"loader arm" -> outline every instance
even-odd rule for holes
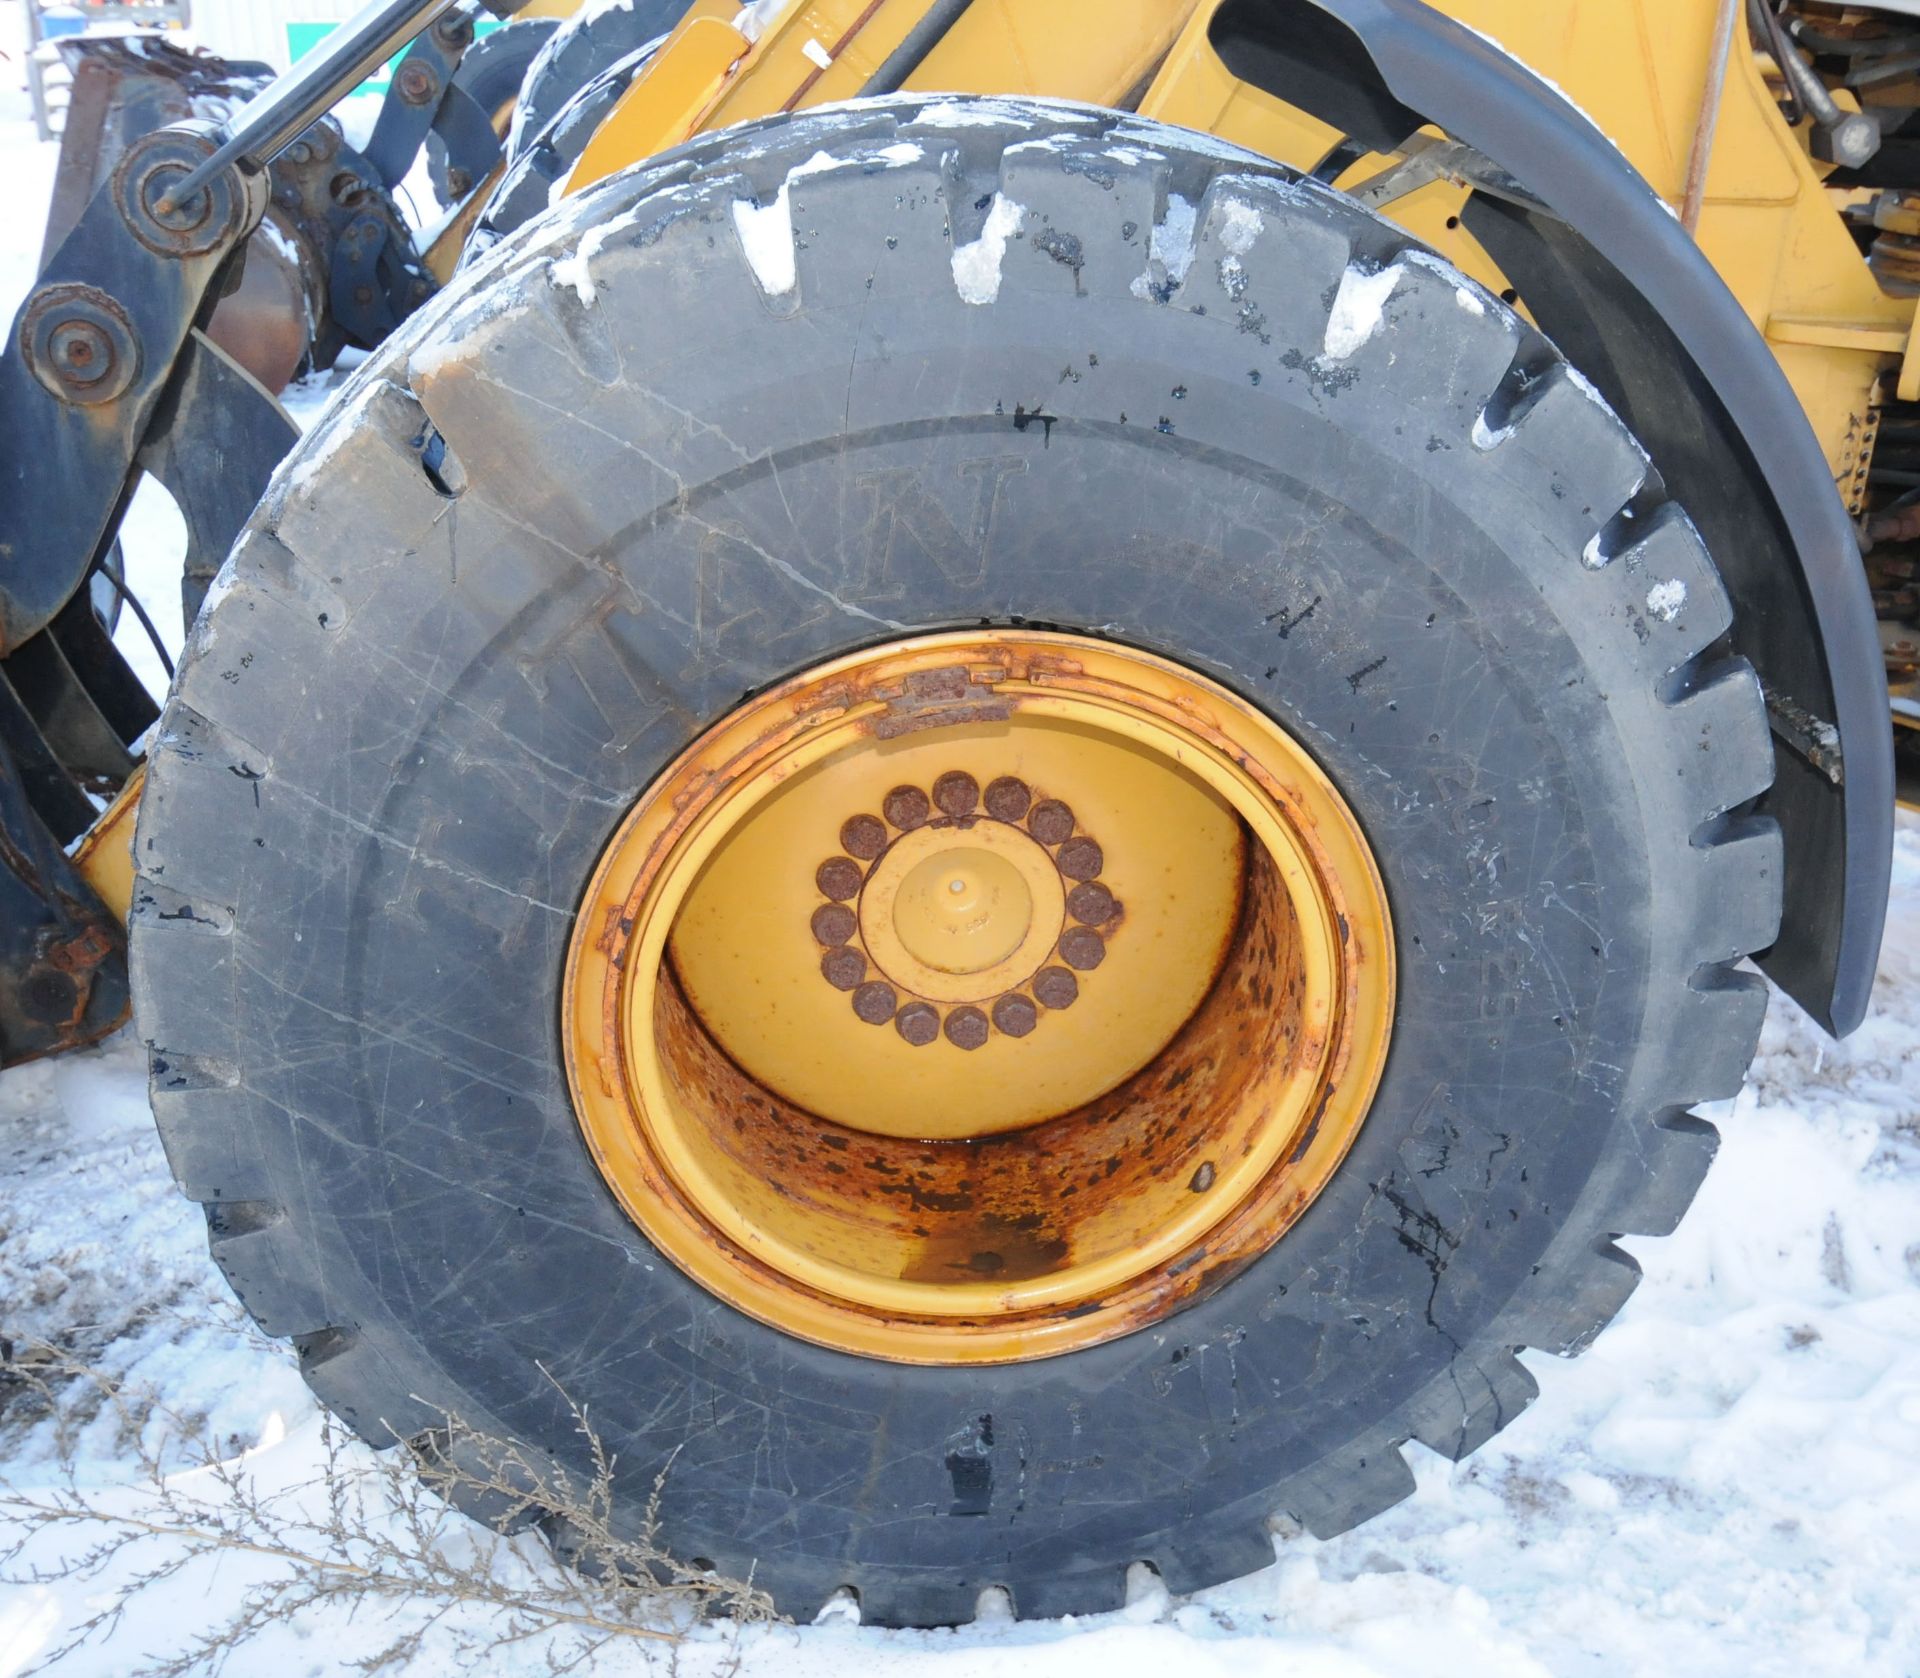
[[[132,772],[138,740],[158,715],[95,619],[82,586],[107,565],[135,485],[148,472],[166,485],[188,522],[187,585],[192,606],[299,433],[274,398],[201,330],[221,296],[239,280],[238,259],[269,205],[267,165],[374,68],[449,11],[454,0],[380,0],[242,110],[227,131],[196,123],[160,129],[133,142],[50,252],[0,356],[0,485],[0,916],[8,930],[0,954],[0,1063],[11,1064],[99,1038],[126,1017],[124,914],[104,903],[67,852]],[[426,141],[472,29],[463,15],[407,61],[417,75],[391,98],[382,153],[396,169]]]

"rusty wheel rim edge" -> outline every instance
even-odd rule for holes
[[[715,724],[655,780],[620,825],[596,867],[569,947],[562,994],[564,1056],[577,1119],[601,1174],[629,1216],[669,1262],[704,1288],[759,1321],[824,1346],[889,1361],[920,1364],[1005,1363],[1055,1355],[1130,1334],[1207,1295],[1273,1247],[1326,1186],[1357,1135],[1384,1069],[1395,997],[1395,951],[1384,883],[1357,822],[1327,776],[1280,725],[1218,685],[1170,661],[1111,642],[1060,634],[993,631],[916,637],[838,659],[780,684]],[[1302,925],[1317,936],[1330,971],[1327,1024],[1310,1087],[1288,1104],[1292,1122],[1264,1138],[1264,1165],[1250,1189],[1146,1263],[1038,1286],[980,1283],[946,1293],[940,1311],[904,1310],[887,1293],[801,1267],[735,1218],[685,1157],[670,1159],[648,1114],[659,1086],[646,1070],[651,1032],[633,1029],[635,985],[650,991],[685,884],[730,828],[781,783],[885,708],[859,678],[959,665],[991,675],[1024,706],[1143,714],[1163,736],[1185,741],[1181,762],[1220,787],[1261,842],[1296,863],[1286,883]]]

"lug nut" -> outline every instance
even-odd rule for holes
[[[841,903],[835,902],[820,906],[814,913],[811,920],[812,933],[818,942],[827,946],[841,946],[850,943],[857,928],[857,918],[853,911]]]
[[[872,981],[861,985],[853,992],[852,1001],[855,1014],[864,1022],[876,1026],[885,1024],[894,1017],[897,1004],[896,993],[890,985],[882,981]]]
[[[865,877],[858,864],[846,857],[833,857],[822,863],[816,872],[816,884],[822,895],[837,901],[847,901],[859,895]]]
[[[1074,973],[1064,968],[1055,966],[1043,969],[1036,977],[1033,984],[1034,993],[1039,1002],[1050,1010],[1059,1011],[1071,1007],[1078,998],[1079,986]]]
[[[956,1047],[969,1051],[980,1048],[988,1041],[989,1033],[987,1016],[977,1007],[967,1006],[955,1010],[945,1021],[945,1035]]]
[[[867,962],[859,952],[845,946],[830,949],[821,960],[821,971],[824,978],[835,988],[842,991],[853,991],[865,979]]]
[[[1104,865],[1104,856],[1099,844],[1090,838],[1082,836],[1069,839],[1059,847],[1056,859],[1060,871],[1068,878],[1080,881],[1090,881],[1100,874]]]
[[[866,862],[876,859],[887,844],[887,827],[878,819],[866,813],[850,817],[842,826],[839,836],[841,847],[852,856]]]
[[[1089,881],[1077,885],[1067,894],[1066,903],[1069,914],[1076,920],[1089,927],[1100,927],[1113,918],[1119,906],[1111,891],[1098,881]]]
[[[903,785],[895,788],[887,794],[883,804],[883,812],[888,822],[896,829],[906,831],[918,827],[927,820],[931,812],[931,806],[925,793],[917,787]]]
[[[928,1046],[940,1035],[940,1017],[937,1010],[925,1002],[915,1001],[900,1009],[895,1021],[896,1030],[905,1041],[915,1047]]]
[[[994,1004],[992,1015],[993,1024],[1003,1034],[1012,1038],[1023,1038],[1034,1030],[1038,1022],[1038,1010],[1030,999],[1023,995],[1015,993],[1000,997]]]
[[[1003,822],[1017,823],[1027,815],[1032,803],[1031,791],[1023,781],[1011,776],[1002,776],[990,783],[985,792],[985,803],[988,814]]]
[[[1085,927],[1075,927],[1062,934],[1059,945],[1061,958],[1071,967],[1082,972],[1090,971],[1098,967],[1104,959],[1105,945],[1099,934]]]
[[[1041,843],[1050,847],[1060,845],[1072,836],[1077,821],[1070,807],[1061,801],[1049,799],[1034,806],[1027,819],[1028,831]]]
[[[962,771],[953,771],[941,775],[935,782],[933,788],[933,802],[950,818],[958,820],[971,814],[979,802],[980,788],[974,777]]]

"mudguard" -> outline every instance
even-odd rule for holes
[[[1464,220],[1525,296],[1537,322],[1626,418],[1705,537],[1736,607],[1735,641],[1765,682],[1775,737],[1778,778],[1760,808],[1779,821],[1786,843],[1785,925],[1760,966],[1831,1032],[1843,1036],[1863,1020],[1874,975],[1889,892],[1893,826],[1893,763],[1881,653],[1857,540],[1816,438],[1784,373],[1721,279],[1656,193],[1610,141],[1557,90],[1484,38],[1418,0],[1224,0],[1210,23],[1210,42],[1235,76],[1327,121],[1372,149],[1391,150],[1426,122],[1474,148],[1544,208],[1476,193]]]

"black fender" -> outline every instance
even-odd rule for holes
[[[1893,761],[1882,657],[1858,542],[1816,437],[1786,376],[1713,267],[1640,173],[1561,93],[1484,38],[1418,0],[1222,0],[1209,23],[1209,41],[1234,76],[1336,126],[1371,149],[1390,151],[1426,122],[1476,150],[1525,192],[1474,195],[1463,220],[1517,286],[1540,326],[1605,395],[1644,443],[1669,490],[1697,522],[1735,603],[1735,643],[1766,684],[1778,778],[1759,808],[1779,822],[1786,845],[1785,920],[1777,943],[1757,959],[1768,975],[1830,1031],[1843,1036],[1863,1020],[1878,958],[1889,888],[1893,833]]]

